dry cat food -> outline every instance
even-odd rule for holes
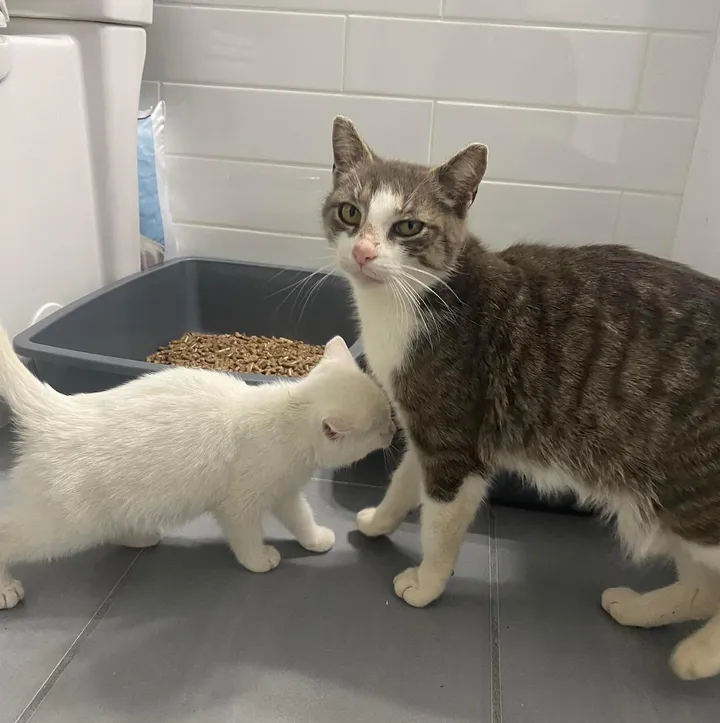
[[[293,377],[305,376],[322,358],[324,347],[279,337],[249,336],[241,333],[227,334],[207,334],[188,332],[178,339],[171,342],[146,358],[152,363],[247,373]]]

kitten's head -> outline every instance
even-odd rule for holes
[[[373,451],[391,444],[396,429],[392,420],[389,402],[380,387],[359,368],[342,338],[335,337],[326,344],[323,360],[309,373],[305,386],[310,418],[308,423],[314,438],[313,444],[319,467],[335,468],[347,466],[363,458]]]
[[[407,282],[429,285],[435,276],[442,278],[452,270],[466,238],[466,217],[486,168],[487,148],[480,144],[471,144],[439,166],[431,167],[379,158],[365,143],[350,120],[337,116],[333,126],[333,188],[326,199],[323,211],[324,224],[329,242],[335,249],[335,261],[339,268],[358,287]]]

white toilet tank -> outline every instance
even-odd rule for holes
[[[152,21],[152,0],[6,0],[10,18],[5,28],[0,28],[0,318],[12,336],[54,309],[119,278],[139,270],[136,128],[138,100],[146,47],[145,26]],[[3,4],[0,0],[0,26],[3,26]]]

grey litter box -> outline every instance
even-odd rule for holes
[[[38,377],[65,394],[101,391],[163,367],[143,361],[149,354],[187,331],[214,333],[242,332],[248,334],[288,337],[319,345],[340,334],[350,346],[354,356],[362,361],[349,294],[343,279],[330,275],[310,295],[311,272],[291,268],[185,257],[129,277],[74,302],[15,337],[16,352],[30,360]],[[384,485],[400,454],[386,461],[382,453],[375,453],[353,468],[335,473],[335,478],[365,484]],[[512,505],[568,508],[566,499],[554,504],[543,503],[514,477],[504,476],[494,487],[493,501]],[[275,377],[240,374],[245,381],[253,384],[269,382]]]
[[[226,333],[239,331],[249,334],[289,337],[315,344],[324,344],[332,335],[340,334],[351,344],[357,336],[344,283],[338,277],[329,277],[308,297],[313,280],[307,280],[311,272],[289,268],[195,258],[182,258],[131,276],[74,302],[17,336],[14,343],[18,353],[33,360],[40,378],[67,394],[105,390],[145,373],[157,371],[164,367],[144,361],[148,355],[185,332]],[[246,382],[256,384],[276,379],[268,375],[240,374]]]

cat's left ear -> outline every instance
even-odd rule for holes
[[[327,417],[322,420],[323,434],[332,441],[336,441],[342,438],[351,432],[351,426],[344,420],[337,417]]]
[[[328,360],[355,365],[356,363],[345,342],[341,336],[335,336],[326,344],[323,357]]]
[[[332,136],[333,156],[333,172],[335,176],[344,174],[353,168],[373,159],[373,154],[371,150],[361,137],[352,121],[344,116],[336,116],[333,122]]]
[[[474,143],[461,150],[447,161],[433,169],[432,172],[441,188],[445,193],[448,201],[458,215],[464,216],[467,212],[475,199],[479,185],[485,173],[487,166],[488,149],[485,145]]]

